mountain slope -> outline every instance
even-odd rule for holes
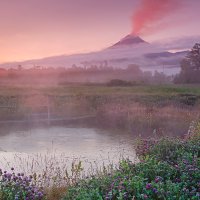
[[[143,39],[138,36],[132,35],[127,35],[126,37],[122,38],[119,42],[115,43],[112,47],[119,47],[127,45],[133,45],[145,43],[147,44],[147,42],[143,40]]]

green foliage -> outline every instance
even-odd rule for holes
[[[137,145],[141,146],[137,150],[138,155],[142,156],[143,160],[136,165],[128,160],[121,161],[118,169],[112,174],[105,174],[101,176],[95,176],[81,181],[77,184],[69,188],[66,195],[62,200],[91,200],[95,199],[100,200],[142,200],[146,199],[151,200],[187,200],[185,199],[199,200],[200,196],[199,186],[200,188],[200,159],[199,155],[200,145],[200,123],[196,123],[191,125],[188,135],[183,140],[177,139],[163,139],[159,141],[142,141]],[[142,145],[145,150],[141,151]]]

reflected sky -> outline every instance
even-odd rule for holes
[[[122,155],[129,157],[135,158],[135,155],[133,145],[134,139],[131,135],[125,134],[117,134],[97,129],[89,128],[77,128],[55,127],[50,127],[48,128],[37,128],[24,131],[14,131],[8,134],[4,135],[0,135],[0,160],[2,166],[6,167],[8,162],[9,163],[16,166],[20,159],[24,159],[24,163],[26,163],[26,159],[30,159],[31,157],[37,160],[37,156],[48,157],[49,160],[54,155],[59,163],[60,155],[64,155],[64,157],[69,159],[78,158],[85,160],[86,159],[90,161],[99,161],[103,162],[108,161],[109,158],[112,158],[113,162],[117,162]]]

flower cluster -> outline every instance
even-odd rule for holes
[[[33,185],[33,178],[30,174],[30,176],[25,176],[24,173],[17,173],[17,175],[14,171],[14,168],[11,168],[11,173],[10,173],[6,171],[2,171],[2,169],[0,169],[0,187],[1,197],[6,200],[42,200],[44,197],[44,193],[42,188],[38,188],[34,183]]]
[[[136,152],[138,156],[142,159],[147,155],[153,146],[157,143],[159,142],[157,140],[143,139],[144,140],[139,140],[136,146]]]

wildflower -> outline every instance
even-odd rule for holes
[[[146,185],[146,189],[148,190],[152,188],[150,187],[152,187],[150,183],[149,183],[147,184]]]
[[[38,192],[38,196],[41,197],[43,196],[43,193],[42,192]]]
[[[176,168],[179,168],[179,166],[177,165],[173,166]]]
[[[158,190],[155,188],[153,188],[153,191],[154,193],[158,193]]]
[[[156,177],[155,182],[158,183],[159,181],[158,177],[157,179]]]
[[[157,176],[155,179],[156,184],[157,183],[162,180],[162,177]]]

